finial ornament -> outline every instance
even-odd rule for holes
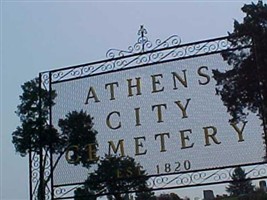
[[[157,39],[154,44],[149,40],[148,40],[147,36],[146,36],[148,32],[147,31],[144,27],[144,25],[140,25],[140,28],[137,33],[139,37],[138,36],[137,42],[133,45],[129,46],[128,49],[124,50],[116,49],[113,48],[108,50],[106,54],[106,57],[110,59],[116,58],[120,58],[131,55],[138,54],[143,54],[150,51],[158,50],[162,48],[166,48],[174,46],[180,45],[181,41],[181,40],[177,35],[173,35],[168,38],[164,40]]]
[[[142,51],[140,52],[144,52],[145,50],[145,43],[148,42],[148,38],[144,35],[147,34],[147,31],[144,27],[144,25],[141,25],[139,31],[138,30],[138,34],[140,37],[138,39],[138,43],[141,43],[142,47]]]
[[[43,87],[48,87],[49,81],[56,82],[86,76],[92,75],[99,74],[106,72],[116,71],[124,69],[129,69],[134,67],[139,66],[149,65],[154,63],[158,63],[191,57],[204,55],[214,53],[221,52],[228,49],[231,49],[231,47],[227,37],[223,37],[214,39],[206,40],[198,42],[181,45],[181,40],[178,35],[173,35],[164,40],[156,39],[153,44],[148,40],[146,36],[147,32],[142,24],[138,32],[139,37],[134,45],[130,46],[125,50],[114,49],[110,49],[106,54],[107,58],[106,60],[98,61],[99,62],[88,63],[77,66],[71,67],[73,68],[68,67],[65,69],[54,71],[53,74],[43,73],[42,79],[44,84],[47,84]]]

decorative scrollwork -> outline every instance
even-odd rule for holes
[[[214,175],[210,177],[212,177],[214,181],[229,180],[230,180],[231,176],[231,172],[229,172],[233,170],[230,169],[230,171],[228,170],[220,170],[213,174]]]
[[[196,173],[193,173],[192,176],[192,180],[195,180],[197,182],[204,180],[205,180],[206,176],[207,178],[207,173],[205,172],[200,172]]]
[[[167,48],[179,45],[181,44],[181,38],[176,35],[171,36],[165,40],[163,41],[159,39],[158,38],[155,42],[155,46],[153,46],[152,42],[148,40],[148,39],[145,35],[147,32],[142,25],[141,28],[138,33],[140,36],[137,41],[133,46],[129,46],[127,50],[111,49],[107,51],[106,56],[106,57],[110,59],[119,58],[134,54],[142,53],[150,51],[154,51],[161,48]],[[140,60],[145,60],[146,63],[148,61],[144,58],[138,59]],[[139,61],[138,63],[143,63]]]
[[[49,81],[50,83],[49,76],[49,72],[43,72],[45,73],[41,73],[41,84],[42,82],[41,87],[43,88],[47,90],[48,90],[49,86]]]
[[[108,59],[102,61],[74,66],[43,73],[41,75],[42,87],[48,90],[52,84],[62,81],[68,80],[119,70],[168,61],[181,59],[215,53],[219,53],[225,50],[231,50],[229,39],[226,37],[181,45],[181,39],[176,35],[171,36],[165,40],[156,39],[154,47],[146,36],[147,32],[145,28],[142,26],[138,33],[139,37],[136,44],[129,46],[127,50],[110,49],[106,55]],[[231,181],[231,177],[234,167],[223,167],[220,169],[208,169],[200,171],[183,172],[175,174],[166,174],[150,176],[147,183],[149,187],[156,190],[195,186],[196,185],[201,185]],[[81,186],[81,184],[76,184],[74,185],[53,186],[46,185],[45,190],[46,198],[49,199],[52,194],[54,199],[72,198],[76,188]],[[33,196],[38,197],[38,189],[40,180],[40,154],[33,153],[31,160],[31,180],[34,185]],[[266,163],[249,169],[248,175],[251,179],[255,179],[259,177],[267,177],[267,168]],[[47,178],[53,175],[51,169],[51,156],[49,152],[43,152],[43,175]],[[244,166],[249,168],[252,166]]]
[[[73,185],[59,186],[55,187],[54,192],[54,199],[61,199],[70,198],[74,197],[74,191],[78,188],[82,186],[82,184],[77,184]]]
[[[267,173],[267,168],[265,167],[260,166],[256,166],[248,173],[247,174],[247,175],[253,177],[258,177],[263,176],[265,175],[266,177]]]
[[[66,191],[66,188],[62,187],[57,187],[54,191],[54,193],[55,197],[62,196],[62,194],[66,193],[67,189]]]
[[[128,55],[137,53],[141,53],[145,51],[145,49],[147,50],[151,50],[153,45],[152,44],[145,35],[147,34],[147,30],[145,29],[143,25],[142,24],[138,32],[139,37],[140,36],[137,41],[133,46],[129,46],[127,50],[111,49],[107,51],[106,56],[106,57],[111,59],[119,57],[123,57]]]
[[[171,36],[163,41],[157,39],[154,47],[152,44],[147,38],[144,34],[141,38],[139,38],[136,44],[132,46],[129,46],[127,50],[110,49],[106,55],[108,59],[102,61],[75,66],[52,71],[51,83],[83,77],[102,73],[111,71],[115,71],[127,68],[136,67],[149,64],[158,63],[165,61],[177,59],[183,59],[189,57],[198,56],[213,53],[218,53],[225,50],[232,50],[227,36],[226,37],[209,40],[193,43],[181,45],[181,39],[176,35]],[[49,81],[48,75],[44,73],[43,78],[45,82]]]
[[[227,168],[217,169],[213,169],[201,171],[173,174],[151,175],[147,182],[147,186],[153,190],[159,190],[179,188],[190,187],[198,185],[213,184],[229,182],[231,181],[231,174],[233,173],[234,167],[229,167]],[[74,197],[74,192],[77,188],[82,186],[84,184],[80,183],[79,184],[67,185],[55,186],[54,191],[54,199],[66,199]],[[248,173],[250,179],[256,179],[259,177],[267,177],[267,164],[265,163],[263,164],[242,166]],[[99,196],[108,195],[107,191],[103,191]],[[135,191],[126,191],[129,192],[137,192]],[[142,191],[142,189],[139,191],[138,192]]]
[[[182,173],[168,175],[168,174],[160,176],[151,176],[148,181],[148,186],[152,188],[157,190],[162,189],[168,189],[185,187],[189,187],[197,185],[214,184],[229,182],[232,180],[231,175],[232,175],[235,168],[233,167],[229,167],[227,168],[208,170],[198,171],[194,172]],[[264,164],[253,165],[241,166],[247,173],[248,178],[253,179],[257,179],[260,177],[267,177],[267,163],[262,163]]]
[[[63,69],[55,70],[52,73],[51,82],[55,82],[59,81],[72,79],[90,75],[97,74],[105,72],[118,70],[130,67],[170,60],[183,58],[210,53],[219,52],[231,48],[230,43],[228,37],[226,37],[198,42],[185,45],[181,45],[181,39],[176,35],[171,36],[164,40],[158,39],[155,41],[155,45],[153,45],[146,35],[147,31],[142,24],[142,26],[138,32],[139,37],[134,45],[130,46],[126,50],[112,49],[108,50],[106,54],[108,60],[71,67]],[[44,74],[43,81],[45,83],[49,82],[49,78],[47,74]]]
[[[50,185],[51,171],[50,154],[47,150],[43,150],[42,163],[41,165],[40,158],[41,158],[39,153],[35,152],[31,152],[30,162],[31,168],[30,166],[31,171],[30,174],[30,178],[32,186],[31,195],[32,198],[30,199],[38,199],[40,194],[39,195],[40,190],[41,174],[41,169],[43,173],[43,177],[42,177],[45,183],[44,192],[45,199],[51,199],[51,183]]]

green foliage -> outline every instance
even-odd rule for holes
[[[38,153],[41,144],[42,148],[48,149],[51,143],[55,152],[60,151],[61,147],[59,139],[59,134],[57,130],[47,124],[48,119],[49,107],[50,105],[54,105],[54,101],[56,94],[53,90],[51,93],[41,88],[39,91],[39,82],[37,78],[27,82],[22,85],[23,94],[19,96],[21,103],[17,107],[16,113],[19,117],[21,122],[21,126],[18,126],[12,134],[12,141],[15,147],[16,151],[22,156],[26,156],[30,149],[33,151]]]
[[[145,176],[145,170],[142,170],[140,165],[135,162],[133,158],[126,156],[128,157],[109,156],[109,155],[104,158],[100,159],[98,162],[97,168],[94,173],[91,173],[86,181],[85,185],[97,194],[104,193],[108,193],[112,195],[117,200],[123,199],[122,193],[134,191],[139,190],[149,191],[146,181],[149,178]]]
[[[50,152],[54,154],[59,154],[55,159],[53,163],[52,170],[56,167],[65,150],[71,145],[75,145],[79,146],[80,160],[81,163],[88,168],[93,163],[86,160],[88,160],[85,154],[86,149],[84,144],[96,143],[96,136],[97,132],[93,128],[93,118],[85,112],[81,111],[80,112],[74,111],[67,114],[65,119],[60,119],[58,124],[61,129],[61,133],[51,125],[48,124],[50,107],[55,104],[56,93],[54,90],[48,91],[40,87],[39,80],[37,78],[23,84],[22,87],[23,93],[19,97],[21,102],[18,106],[16,112],[20,119],[21,123],[12,134],[12,141],[17,152],[22,156],[26,156],[30,151],[38,154],[44,150],[45,152]],[[48,159],[47,153],[43,157],[43,161],[40,166],[40,175],[41,173],[38,189],[38,195],[41,200],[45,197],[45,189],[50,179],[52,173],[48,176],[44,176],[45,167]],[[83,192],[83,190],[78,190],[77,192]]]
[[[224,103],[232,117],[232,121],[244,120],[247,115],[246,109],[255,113],[257,112],[260,118],[266,117],[266,113],[263,108],[267,108],[267,60],[266,56],[267,48],[267,7],[261,0],[257,4],[251,3],[242,7],[242,11],[246,14],[242,23],[234,20],[234,32],[229,34],[230,36],[229,41],[232,48],[238,48],[245,45],[250,45],[248,48],[224,53],[222,55],[224,59],[233,68],[224,72],[216,70],[213,71],[214,77],[217,82],[217,86],[216,91],[221,97]]]
[[[160,194],[157,198],[157,200],[182,200],[178,195],[174,193],[169,193],[171,194]]]
[[[88,144],[88,141],[92,142],[90,143],[95,143],[96,141],[96,137],[97,131],[93,129],[93,118],[84,111],[82,109],[80,112],[74,111],[73,111],[69,113],[65,116],[65,119],[59,119],[59,120],[58,124],[61,129],[62,133],[62,140],[70,145],[79,145],[84,146]]]
[[[18,105],[16,113],[20,118],[21,124],[12,134],[12,141],[17,152],[22,156],[26,156],[29,150],[39,153],[40,148],[51,151],[53,153],[58,153],[63,154],[67,147],[71,145],[78,145],[82,155],[78,155],[84,158],[86,149],[85,148],[86,144],[92,143],[96,143],[96,137],[97,131],[93,129],[93,118],[85,112],[81,110],[80,112],[74,111],[67,114],[65,119],[60,119],[58,124],[61,129],[61,133],[52,126],[47,123],[49,119],[49,108],[55,104],[56,93],[53,89],[51,92],[39,87],[39,79],[36,78],[23,84],[22,87],[23,93],[19,97],[22,104]],[[86,163],[85,159],[81,159],[81,162],[88,167],[92,163]]]
[[[148,191],[136,192],[136,195],[135,200],[155,200],[157,199],[153,192],[150,190],[146,190]]]
[[[267,200],[267,193],[264,191],[258,188],[257,188],[255,192],[248,195],[248,199],[251,200]],[[238,200],[242,200],[244,199],[240,199]]]
[[[93,129],[93,118],[85,112],[81,110],[80,112],[75,111],[71,112],[66,115],[65,119],[60,119],[58,123],[58,124],[61,129],[61,141],[65,144],[66,148],[68,146],[78,146],[79,148],[78,155],[72,155],[75,157],[79,157],[79,162],[75,163],[76,165],[82,163],[84,167],[89,167],[93,162],[94,161],[88,162],[88,150],[87,145],[91,143],[93,144],[97,144],[96,137],[97,131]]]
[[[77,188],[74,192],[74,200],[96,200],[96,196],[94,196],[94,195],[91,191],[90,192],[88,188],[84,187],[79,187],[81,188]]]
[[[251,181],[246,177],[246,174],[244,170],[240,167],[236,167],[231,177],[232,178],[232,182],[226,187],[226,191],[231,195],[233,196],[237,196],[246,194],[250,194],[253,193],[254,189],[254,186],[253,186]]]
[[[238,197],[216,197],[215,200],[238,200]]]

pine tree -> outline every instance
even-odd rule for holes
[[[19,96],[21,102],[17,107],[16,113],[20,119],[21,123],[12,134],[12,143],[14,144],[16,152],[24,157],[28,154],[35,153],[41,157],[43,162],[40,163],[40,177],[38,182],[36,183],[38,188],[38,199],[44,200],[46,191],[45,191],[52,176],[52,172],[48,175],[45,174],[46,166],[50,161],[49,153],[53,154],[55,159],[51,171],[55,169],[59,161],[64,154],[67,148],[71,145],[81,145],[93,143],[97,144],[96,137],[97,131],[93,129],[93,118],[88,114],[82,110],[79,112],[75,111],[67,113],[65,119],[60,119],[58,124],[61,130],[57,130],[52,124],[48,124],[49,114],[49,110],[51,106],[55,105],[56,91],[48,91],[40,87],[40,80],[36,78],[32,80],[25,82],[21,87],[23,91],[22,95]],[[82,158],[78,164],[81,164],[89,168],[93,162],[86,162],[87,157],[83,156],[86,149],[79,147]]]
[[[98,161],[97,168],[94,173],[91,173],[85,183],[85,187],[87,187],[96,194],[106,193],[111,195],[117,200],[123,200],[126,193],[137,191],[149,191],[146,181],[148,180],[145,170],[143,170],[139,163],[136,163],[134,159],[128,156],[126,157],[122,157],[115,155],[107,155]]]
[[[249,181],[244,170],[240,167],[236,167],[232,175],[231,174],[232,182],[226,187],[226,191],[231,195],[234,196],[238,196],[242,194],[249,194],[253,192],[254,191],[254,187],[250,179]]]
[[[217,81],[217,90],[227,108],[234,120],[242,120],[248,114],[243,111],[247,109],[253,112],[258,112],[261,118],[264,114],[261,108],[263,105],[262,98],[267,99],[267,61],[266,57],[267,47],[267,5],[260,1],[256,4],[253,3],[242,7],[242,11],[246,14],[242,23],[234,20],[234,30],[232,34],[230,32],[228,40],[232,48],[237,48],[241,46],[252,45],[246,49],[242,49],[234,51],[227,51],[222,54],[223,58],[228,62],[232,69],[222,72],[218,70],[213,71],[215,80]]]
[[[216,90],[218,95],[220,95],[223,102],[232,117],[231,121],[242,121],[246,119],[249,110],[250,111],[257,114],[262,121],[265,143],[267,142],[267,59],[266,55],[267,49],[267,5],[260,1],[257,3],[246,4],[240,9],[246,14],[242,22],[234,21],[234,31],[228,34],[230,35],[228,40],[231,47],[237,49],[234,51],[229,51],[222,53],[223,58],[229,65],[231,69],[221,72],[218,70],[213,70],[214,77],[217,83]],[[248,48],[239,48],[246,46]]]
[[[156,200],[156,196],[153,194],[155,193],[150,190],[146,190],[148,191],[137,192],[136,195],[135,200]]]

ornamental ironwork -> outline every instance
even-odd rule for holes
[[[236,166],[232,166],[224,168],[204,170],[186,173],[182,173],[166,175],[161,175],[155,176],[157,175],[150,176],[147,182],[149,187],[154,191],[163,190],[169,190],[173,189],[203,186],[209,185],[230,183],[232,180],[232,175],[234,170]],[[257,163],[259,164],[247,165],[241,166],[246,172],[248,180],[267,179],[267,163]],[[55,187],[54,199],[73,199],[73,192],[84,184],[76,184],[74,185],[60,185]],[[98,196],[111,195],[107,192],[102,192],[101,194],[97,194],[94,196]],[[130,191],[124,191],[133,193],[136,192],[141,192],[138,190],[134,190]],[[139,179],[136,176],[135,179]],[[117,180],[112,180],[115,182]]]
[[[51,79],[52,83],[71,79],[80,78],[87,76],[116,71],[124,69],[128,69],[137,66],[169,61],[174,60],[181,59],[215,53],[221,52],[227,50],[237,50],[232,48],[229,42],[228,37],[223,37],[191,43],[185,44],[181,44],[181,40],[179,36],[175,35],[171,36],[164,40],[156,39],[154,47],[145,35],[146,31],[142,26],[139,32],[141,35],[138,40],[133,46],[129,46],[127,50],[111,49],[107,51],[106,56],[108,59],[101,61],[83,64],[69,67],[57,70],[50,71],[51,75]],[[47,73],[43,73],[43,77],[44,83],[49,83],[49,77]],[[239,46],[240,50],[241,49],[247,46]]]
[[[40,73],[41,87],[49,91],[56,91],[57,97],[55,106],[50,107],[50,117],[48,123],[53,127],[59,129],[58,121],[73,111],[85,110],[97,120],[93,123],[98,131],[97,144],[89,144],[82,146],[69,144],[59,156],[42,148],[38,153],[30,151],[30,181],[31,199],[40,199],[41,194],[47,199],[72,199],[76,190],[85,186],[85,181],[97,168],[96,163],[86,167],[79,165],[80,159],[84,159],[84,155],[80,156],[80,151],[91,151],[85,159],[97,158],[97,152],[101,158],[111,152],[123,156],[129,152],[146,171],[147,185],[153,191],[226,183],[231,182],[231,175],[235,167],[240,166],[245,169],[248,177],[252,180],[267,178],[267,168],[266,163],[263,159],[264,150],[261,134],[259,129],[260,123],[228,123],[227,114],[220,111],[221,107],[217,106],[219,100],[215,98],[215,90],[206,95],[207,91],[213,89],[211,72],[214,68],[227,67],[221,56],[221,52],[240,51],[246,51],[250,46],[231,47],[228,36],[186,44],[182,44],[181,39],[176,35],[171,36],[164,40],[157,39],[154,44],[147,38],[147,30],[141,25],[136,43],[125,50],[113,49],[108,50],[104,60],[62,68]],[[104,190],[94,193],[94,196],[111,195],[110,191]],[[250,134],[243,135],[244,129],[258,133],[257,137]],[[134,188],[123,192],[129,193],[142,192]],[[219,139],[216,134],[220,131],[224,133]],[[125,178],[139,180],[139,176]],[[115,182],[124,178],[120,177],[111,181]],[[212,101],[209,106],[204,106],[208,101]],[[232,157],[224,159],[231,152]],[[235,156],[232,151],[236,146],[240,147],[235,149]],[[133,173],[129,168],[128,175]]]

